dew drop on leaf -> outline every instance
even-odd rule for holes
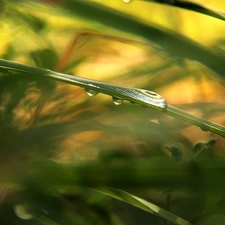
[[[116,105],[121,105],[123,101],[121,98],[116,97],[112,97],[113,103]]]
[[[20,205],[22,204],[18,204],[14,206],[14,211],[17,217],[23,220],[29,220],[33,218],[33,217],[34,216],[29,213],[27,211],[25,207],[26,206]]]
[[[98,94],[98,92],[94,90],[89,89],[85,89],[85,91],[88,95],[88,96],[92,97]]]
[[[205,132],[209,131],[209,128],[205,125],[204,124],[200,126],[200,129],[203,131],[207,131]]]

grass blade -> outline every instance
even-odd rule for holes
[[[223,65],[224,61],[224,57],[215,54],[206,48],[182,35],[168,30],[164,28],[163,29],[158,26],[157,27],[150,24],[145,23],[139,19],[124,13],[108,8],[103,5],[91,2],[89,1],[69,0],[64,3],[63,7],[75,15],[73,16],[79,17],[81,20],[94,21],[104,26],[119,30],[123,32],[129,33],[144,38],[151,43],[154,42],[158,44],[162,47],[169,53],[173,56],[178,57],[182,57],[187,58],[198,61],[211,69],[220,75],[224,80],[225,76],[225,69]]]
[[[169,105],[166,111],[164,112],[172,116],[180,119],[194,125],[199,127],[204,131],[209,131],[213,133],[217,134],[223,137],[225,137],[225,127],[215,123],[211,122],[200,117],[195,116],[188,113],[182,110],[175,107]]]
[[[192,225],[189,222],[179,217],[160,207],[143,199],[138,197],[134,195],[132,195],[124,191],[116,189],[93,189],[96,191],[100,193],[111,197],[125,202],[141,209],[170,221],[175,224],[180,225]]]
[[[214,9],[211,7],[204,4],[202,4],[198,2],[187,0],[168,1],[156,0],[139,0],[142,1],[153,2],[170,5],[173,6],[185,9],[200,13],[216,18],[221,20],[225,21],[225,13],[221,12],[218,10]]]
[[[194,116],[175,107],[168,105],[165,100],[161,96],[156,93],[141,89],[125,87],[108,83],[106,83],[89,79],[65,74],[56,72],[42,68],[29,66],[5,60],[0,60],[0,68],[20,72],[30,73],[43,76],[46,76],[62,82],[85,88],[86,90],[90,90],[94,91],[98,94],[100,92],[122,100],[126,100],[130,102],[135,103],[142,106],[152,108],[157,110],[162,111],[170,115],[183,120],[191,124],[198,126],[205,131],[210,131],[221,136],[225,137],[225,127],[211,122],[199,117]]]
[[[115,29],[118,31],[134,36],[143,38],[152,44],[152,42],[156,43],[166,50],[171,56],[176,57],[187,58],[201,63],[217,73],[223,79],[225,79],[224,57],[213,52],[203,46],[180,34],[159,26],[160,25],[155,26],[149,23],[148,24],[133,16],[110,8],[98,3],[90,1],[70,0],[62,2],[60,13],[68,17],[72,17],[77,20],[85,24],[93,29],[102,30],[103,32],[105,27]],[[43,11],[44,9],[37,4],[25,1],[22,5],[16,4],[16,7],[20,7],[28,11]],[[12,2],[9,4],[9,8],[14,6]],[[51,9],[47,8],[46,12]]]

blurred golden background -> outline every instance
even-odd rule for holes
[[[60,6],[64,1],[37,1],[32,3],[18,4],[8,3],[2,11],[1,20],[0,54],[2,58],[27,64],[40,66],[67,73],[120,85],[147,89],[157,92],[165,98],[169,104],[179,107],[194,114],[224,125],[224,84],[213,71],[195,61],[174,58],[162,50],[154,43],[148,43],[145,39],[104,26],[100,23],[71,15],[65,11],[61,11]],[[166,143],[180,142],[187,147],[191,148],[199,141],[208,141],[212,135],[197,128],[165,115],[125,103],[118,107],[113,105],[110,97],[100,94],[90,99],[82,89],[57,82],[53,92],[51,84],[40,91],[37,86],[28,85],[26,93],[12,111],[12,123],[20,130],[43,127],[42,132],[52,132],[45,127],[62,123],[66,128],[67,135],[57,132],[54,143],[60,150],[55,156],[59,160],[81,159],[95,159],[101,149],[119,149],[145,155],[149,155],[149,146],[153,149],[162,149]],[[168,29],[183,35],[213,51],[217,54],[224,56],[225,38],[224,40],[225,23],[217,19],[194,12],[160,4],[147,2],[137,1],[127,4],[119,0],[103,1],[94,1],[128,14],[162,29]],[[1,110],[6,112],[7,105],[13,97],[12,93],[5,91],[2,96]],[[208,1],[203,2],[221,11],[225,11],[224,1]],[[217,142],[218,147],[215,154],[224,154],[223,139]],[[34,149],[44,147],[39,143],[35,143],[31,140]],[[151,130],[152,124],[156,124],[158,129],[156,134]],[[43,142],[44,134],[35,141]],[[69,127],[73,122],[75,127]],[[55,153],[54,146],[51,151]],[[48,136],[48,141],[53,141]],[[39,135],[38,131],[35,135]]]

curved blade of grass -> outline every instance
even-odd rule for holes
[[[175,224],[180,225],[192,225],[189,222],[179,217],[160,207],[143,199],[138,197],[134,195],[132,195],[124,191],[116,189],[110,189],[91,189],[100,193],[111,197],[125,202],[136,207],[153,214],[157,216],[161,217]]]
[[[225,77],[225,68],[223,65],[225,59],[221,56],[215,54],[209,50],[205,48],[199,44],[189,39],[184,36],[174,32],[168,30],[164,28],[156,27],[150,24],[147,24],[131,15],[114,10],[99,4],[88,1],[73,0],[65,1],[62,7],[75,14],[73,15],[77,17],[82,20],[95,21],[102,25],[135,35],[144,38],[152,43],[153,42],[157,43],[172,55],[171,56],[188,58],[192,60],[197,60],[217,73],[224,79]]]
[[[81,21],[85,23],[93,29],[102,30],[103,32],[105,27],[115,29],[124,33],[128,33],[134,36],[142,37],[152,44],[152,42],[159,44],[162,47],[170,54],[173,56],[186,58],[200,62],[220,75],[220,79],[221,78],[225,79],[224,57],[216,54],[211,51],[198,43],[193,41],[178,33],[172,31],[165,28],[160,28],[160,25],[155,26],[149,23],[148,24],[135,17],[130,15],[91,1],[69,0],[62,2],[60,13],[66,16],[74,18],[77,21]],[[25,1],[24,4],[16,3],[16,7],[21,7],[25,10],[34,11],[40,11],[48,13],[49,8],[44,9],[44,8],[37,4],[33,4],[29,1]],[[15,7],[11,6],[14,11]],[[11,5],[14,3],[10,3]]]
[[[167,108],[168,109],[164,112],[172,116],[180,119],[194,125],[199,127],[204,131],[209,131],[213,133],[217,134],[223,137],[225,137],[225,127],[215,123],[209,121],[197,116],[192,115],[182,110],[175,107],[169,105]]]
[[[200,13],[216,18],[221,20],[225,21],[225,13],[221,12],[220,11],[209,6],[204,4],[202,4],[198,2],[187,0],[176,0],[172,1],[166,0],[168,1],[156,0],[138,0],[141,1],[154,2],[158,3],[165,4],[181,8],[186,9]]]
[[[166,102],[161,96],[156,93],[141,89],[126,87],[121,86],[89,79],[55,72],[47,69],[25,65],[1,59],[0,62],[0,67],[7,72],[8,70],[20,72],[29,73],[35,74],[39,76],[44,76],[66,83],[81,87],[86,90],[90,90],[99,93],[99,92],[115,97],[120,100],[126,100],[132,103],[135,103],[142,106],[152,108],[159,111],[162,111],[176,118],[178,118],[196,126],[200,127],[203,131],[210,131],[221,136],[225,137],[225,127],[211,122],[202,118],[192,115],[177,108],[169,105],[168,106]],[[159,100],[153,97],[159,97]]]

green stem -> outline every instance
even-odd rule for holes
[[[182,110],[172,106],[168,105],[164,99],[159,94],[146,90],[121,86],[103,82],[75,76],[55,72],[47,69],[25,65],[5,60],[0,59],[0,68],[8,71],[12,71],[35,74],[40,76],[44,76],[66,83],[81,87],[85,89],[103,93],[120,99],[129,101],[129,102],[154,109],[158,111],[161,111],[176,118],[178,118],[196,126],[200,127],[203,131],[210,131],[223,137],[225,137],[225,127],[214,123],[204,119],[190,114]]]

